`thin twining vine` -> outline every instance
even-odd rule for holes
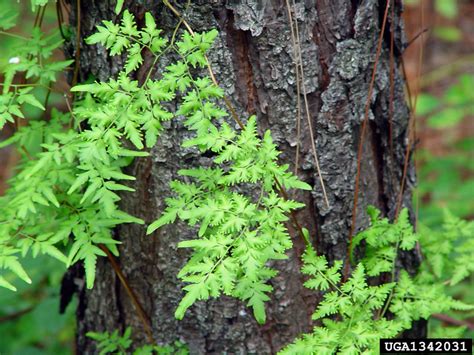
[[[370,80],[368,92],[364,110],[364,118],[362,122],[361,131],[359,139],[357,154],[357,166],[354,187],[354,197],[353,202],[351,223],[348,238],[348,244],[346,256],[346,260],[344,270],[344,278],[349,277],[350,268],[349,257],[352,246],[356,222],[356,217],[358,202],[360,185],[361,169],[362,157],[366,130],[369,117],[370,106],[374,87],[378,63],[381,53],[384,33],[390,5],[390,1],[387,0],[384,15],[378,40],[375,58]]]
[[[310,138],[312,152],[316,169],[321,187],[325,203],[328,209],[330,208],[330,204],[328,198],[319,162],[313,130],[313,126],[309,108],[308,97],[306,89],[304,69],[300,44],[300,39],[297,19],[292,14],[292,6],[294,11],[296,11],[296,4],[294,0],[291,7],[289,0],[286,0],[286,6],[290,28],[291,40],[293,49],[295,74],[296,81],[297,109],[296,123],[297,127],[297,140],[295,162],[295,175],[298,171],[301,139],[301,100],[300,95],[303,94],[304,110],[307,121]]]

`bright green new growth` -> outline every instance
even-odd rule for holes
[[[168,199],[169,206],[163,216],[148,228],[149,233],[178,216],[192,225],[200,224],[199,239],[183,242],[178,246],[194,248],[194,254],[178,276],[190,284],[185,288],[187,293],[176,312],[177,318],[182,318],[186,309],[197,300],[218,296],[221,292],[248,301],[260,323],[265,321],[264,302],[272,288],[266,282],[277,272],[265,266],[269,260],[285,258],[285,252],[292,244],[284,224],[290,211],[303,206],[293,201],[286,201],[275,193],[276,181],[287,188],[310,188],[277,163],[278,152],[268,131],[262,139],[257,136],[255,118],[250,118],[246,127],[239,133],[221,118],[228,115],[217,105],[224,93],[207,77],[192,77],[191,68],[207,67],[206,53],[217,35],[217,31],[193,35],[185,33],[180,41],[173,43],[163,38],[150,13],[145,15],[145,27],[139,31],[132,15],[126,10],[119,25],[105,20],[96,33],[87,39],[87,43],[104,45],[112,55],[127,54],[124,70],[108,82],[78,85],[72,88],[72,92],[82,93],[70,114],[55,113],[49,123],[33,121],[8,140],[26,152],[20,165],[20,172],[12,181],[3,205],[5,220],[0,226],[3,238],[1,265],[12,270],[25,281],[30,281],[15,255],[21,251],[24,257],[29,251],[48,253],[69,265],[84,259],[88,288],[93,286],[97,256],[104,256],[103,244],[114,253],[118,253],[111,231],[117,224],[142,221],[118,210],[118,191],[134,191],[121,181],[136,179],[120,171],[135,158],[148,155],[142,148],[155,146],[163,124],[178,114],[186,117],[185,125],[197,135],[183,146],[197,146],[201,151],[210,150],[216,154],[215,167],[179,171],[181,175],[193,177],[200,185],[174,181],[171,186],[179,196],[175,199]],[[154,55],[154,65],[164,53],[174,50],[181,59],[165,68],[158,79],[152,79],[151,70],[141,85],[128,76],[143,63],[142,52],[146,49]],[[254,184],[259,193],[257,198],[237,193],[234,188],[240,184]],[[39,125],[45,131],[44,139],[35,145],[35,152],[24,143],[37,131]],[[169,112],[163,104],[174,100],[177,92],[185,98],[176,113]],[[17,101],[40,105],[26,88],[17,95]],[[127,138],[137,150],[131,150],[125,147],[123,138]],[[14,289],[7,280],[0,278],[0,285]],[[8,73],[26,69],[14,66],[7,69]],[[63,255],[61,245],[68,246],[68,256]],[[9,100],[9,89],[2,99]],[[11,105],[7,111],[19,111]]]
[[[303,205],[282,198],[277,192],[281,185],[287,189],[312,189],[277,163],[279,153],[268,131],[261,137],[257,134],[255,117],[250,117],[244,128],[237,132],[228,121],[227,113],[219,106],[224,92],[205,76],[194,76],[190,73],[208,66],[205,54],[217,35],[217,31],[192,35],[185,33],[178,42],[163,37],[150,13],[145,15],[145,27],[138,30],[134,17],[126,10],[119,25],[107,20],[86,42],[105,46],[112,55],[127,55],[123,71],[107,82],[78,85],[71,90],[79,94],[70,113],[53,111],[49,120],[31,120],[0,146],[15,144],[21,156],[17,175],[11,179],[8,193],[0,199],[0,271],[8,269],[27,283],[31,280],[19,261],[19,256],[48,254],[69,265],[84,260],[87,288],[93,286],[97,256],[104,256],[103,246],[118,254],[117,242],[111,232],[120,223],[145,223],[118,209],[119,191],[134,191],[123,181],[136,179],[121,172],[134,158],[148,155],[143,149],[155,146],[165,123],[177,115],[185,117],[185,126],[194,134],[183,146],[210,152],[213,158],[211,166],[178,171],[185,179],[170,183],[175,196],[166,199],[167,207],[159,219],[148,227],[148,234],[179,219],[197,228],[196,238],[180,242],[178,247],[192,249],[191,257],[177,276],[186,283],[185,295],[176,311],[176,317],[181,319],[192,303],[225,294],[242,300],[252,307],[258,323],[265,322],[265,304],[272,289],[268,282],[277,272],[268,265],[272,261],[286,258],[285,252],[293,246],[286,227],[289,212]],[[453,309],[472,309],[447,295],[446,288],[459,282],[474,271],[474,222],[468,223],[447,215],[444,231],[422,231],[419,239],[408,221],[408,210],[403,210],[395,223],[379,218],[379,211],[370,207],[371,227],[355,236],[353,246],[365,251],[349,279],[342,283],[341,260],[330,264],[311,247],[308,233],[304,234],[308,246],[303,258],[302,272],[310,277],[304,285],[325,294],[313,317],[318,323],[311,334],[303,335],[281,353],[375,353],[379,338],[396,336],[418,319]],[[45,37],[37,30],[4,71],[5,80],[0,98],[0,126],[26,116],[28,105],[43,110],[47,105],[40,100],[36,88],[49,86],[71,61],[52,62],[48,59],[61,42],[56,35]],[[422,264],[420,274],[414,277],[403,271],[396,275],[395,266],[398,252],[414,249],[419,240],[426,259]],[[126,352],[130,346],[130,330],[123,335],[90,333],[103,352]],[[141,84],[129,77],[143,64],[143,51],[151,53],[154,63]],[[158,79],[151,75],[161,57],[171,50],[181,58],[161,70]],[[391,282],[371,287],[372,278],[391,274]],[[170,112],[164,107],[178,96],[183,98],[176,112]],[[15,73],[24,73],[29,82],[25,85],[12,84]],[[0,274],[0,286],[14,290],[11,280]],[[161,350],[149,345],[141,350],[143,354]],[[252,187],[251,194],[245,195],[240,192],[240,186]],[[124,2],[118,1],[117,13]],[[394,318],[386,319],[389,311]]]
[[[410,329],[412,322],[421,319],[428,319],[432,314],[445,312],[451,310],[466,310],[474,308],[447,296],[445,282],[434,283],[428,271],[423,271],[413,278],[403,269],[396,280],[394,274],[396,257],[400,249],[405,250],[412,250],[419,239],[409,221],[407,209],[402,210],[397,221],[392,224],[386,219],[379,219],[380,212],[370,205],[368,212],[371,219],[371,226],[357,235],[354,239],[355,246],[365,240],[365,255],[360,261],[347,282],[341,282],[341,273],[342,261],[336,261],[331,267],[324,256],[318,256],[312,247],[308,246],[303,258],[302,272],[311,278],[304,283],[306,287],[325,293],[312,318],[323,323],[315,327],[312,333],[304,335],[281,351],[281,354],[378,354],[379,338],[395,338],[403,330]],[[379,276],[383,273],[393,273],[391,282],[375,286],[369,286],[370,277]],[[387,311],[392,315],[387,319]],[[424,263],[420,269],[424,270]]]
[[[286,258],[285,251],[293,246],[285,224],[289,211],[304,206],[299,203],[283,199],[275,191],[278,181],[287,188],[311,188],[287,171],[288,166],[278,166],[277,161],[278,153],[268,130],[262,139],[257,137],[255,117],[251,117],[245,129],[238,135],[224,122],[219,129],[212,123],[211,118],[222,116],[223,112],[209,102],[201,103],[211,94],[199,88],[209,86],[201,81],[187,97],[179,112],[189,117],[185,124],[197,132],[197,137],[186,142],[186,146],[195,145],[216,153],[214,160],[216,167],[181,170],[180,175],[192,177],[197,183],[185,184],[175,180],[171,186],[179,197],[166,199],[168,206],[162,217],[149,227],[148,233],[178,218],[191,224],[200,226],[197,239],[180,242],[179,247],[193,249],[192,257],[177,276],[189,284],[184,288],[187,292],[176,311],[176,318],[182,319],[187,308],[197,300],[217,297],[222,293],[247,301],[248,305],[253,307],[255,318],[261,323],[265,322],[264,302],[270,299],[267,295],[273,288],[266,282],[277,273],[266,265],[269,261]],[[246,196],[231,189],[240,184],[255,185],[255,196]],[[215,91],[215,96],[222,94]]]
[[[363,261],[369,276],[377,276],[384,272],[391,272],[395,267],[394,263],[399,249],[406,250],[410,250],[414,248],[419,236],[413,233],[413,228],[410,223],[407,208],[401,211],[395,224],[391,224],[387,218],[379,219],[380,211],[369,205],[368,212],[371,222],[371,227],[359,233],[354,239],[353,244],[353,248],[357,247],[363,239],[366,243],[365,254]]]
[[[31,249],[34,257],[40,252],[49,254],[70,265],[80,260],[84,260],[88,288],[93,286],[97,256],[106,256],[98,245],[104,245],[116,254],[118,241],[114,240],[111,233],[113,227],[122,223],[144,223],[118,209],[117,204],[120,199],[116,191],[134,191],[119,180],[134,180],[134,177],[122,173],[121,168],[129,164],[134,156],[146,156],[146,152],[133,151],[124,147],[122,137],[126,137],[139,149],[143,148],[142,135],[146,135],[146,143],[151,146],[155,141],[161,127],[160,121],[170,119],[173,115],[161,109],[158,97],[147,92],[148,87],[138,87],[138,82],[129,79],[123,72],[117,80],[111,80],[107,83],[76,86],[73,91],[87,91],[81,101],[77,101],[73,111],[69,114],[54,113],[49,121],[32,121],[4,144],[15,143],[23,155],[19,168],[20,172],[10,181],[11,188],[2,199],[1,247],[0,265],[13,271],[22,279],[29,281],[26,273],[18,262],[16,255],[21,252],[24,257]],[[121,26],[114,25],[115,37],[126,35],[133,39],[139,36],[141,45],[153,47],[158,56],[165,41],[154,27],[154,21],[147,16],[147,27],[142,31],[137,31],[130,14],[126,12]],[[52,49],[60,45],[60,41],[53,46],[39,37],[35,45],[40,49],[23,56],[28,58],[33,57],[41,64],[40,56],[51,53]],[[34,104],[34,96],[25,99],[32,88],[44,82],[43,73],[37,79],[33,73],[30,77],[38,80],[20,94],[18,100]],[[22,56],[19,64],[13,62],[6,70],[6,77],[11,73],[28,70],[33,65],[21,66]],[[139,60],[135,47],[126,42],[123,47],[114,49],[117,54],[127,46],[131,55],[127,63]],[[11,283],[0,275],[0,284],[14,290]],[[69,245],[67,257],[59,250]],[[69,62],[56,65],[57,70],[62,70]],[[11,94],[5,84],[3,97]],[[130,70],[132,64],[128,64],[126,71]],[[110,39],[112,34],[105,38]]]
[[[224,168],[182,170],[178,173],[184,176],[192,176],[200,185],[189,184],[173,181],[172,187],[179,197],[167,200],[169,206],[164,216],[148,227],[148,234],[163,224],[173,222],[177,216],[193,225],[200,224],[199,240],[182,242],[179,246],[193,248],[195,252],[178,276],[191,284],[185,287],[187,293],[176,311],[176,317],[181,319],[186,309],[197,300],[218,296],[221,292],[248,301],[260,323],[265,321],[264,302],[270,298],[265,293],[272,290],[265,282],[276,273],[265,266],[269,260],[285,258],[284,252],[291,247],[291,242],[283,222],[287,220],[286,214],[302,205],[292,201],[285,201],[274,192],[276,179],[287,188],[311,188],[286,171],[288,166],[279,166],[276,162],[278,153],[268,131],[262,140],[257,137],[255,119],[251,118],[243,131],[239,135],[221,119],[227,115],[216,103],[224,94],[208,77],[194,78],[190,73],[190,68],[208,66],[204,54],[209,48],[217,35],[216,31],[192,36],[186,32],[174,48],[182,59],[167,67],[160,80],[154,81],[147,78],[142,87],[132,86],[133,99],[129,101],[121,97],[111,103],[113,107],[126,103],[130,110],[119,125],[124,127],[126,135],[138,149],[143,148],[140,132],[145,130],[146,144],[150,147],[156,143],[156,136],[161,129],[160,122],[173,117],[161,105],[162,101],[173,99],[177,90],[185,96],[176,114],[186,117],[185,125],[197,134],[194,138],[184,143],[184,147],[197,146],[201,151],[210,150],[218,155],[213,161]],[[125,67],[125,74],[135,69],[142,61],[140,53],[145,46],[151,51],[161,50],[167,43],[159,38],[159,33],[151,16],[147,13],[145,29],[141,32],[137,30],[130,14],[125,10],[121,28],[108,21],[104,21],[105,27],[99,26],[99,32],[89,38],[88,43],[101,43],[111,50],[111,55],[118,54],[128,47],[128,57]],[[252,183],[261,189],[258,201],[253,202],[249,198],[230,189],[240,183]],[[78,86],[72,90],[90,92],[110,102],[110,84],[104,88],[104,84]],[[101,114],[100,121],[107,115],[107,107],[100,101],[86,116]],[[139,102],[137,111],[130,102]],[[130,37],[142,44],[131,44]],[[123,73],[118,80],[127,80]],[[132,122],[135,116],[139,122]],[[105,121],[104,127],[111,123]]]

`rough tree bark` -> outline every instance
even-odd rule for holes
[[[312,156],[308,123],[302,119],[301,152],[299,176],[314,187],[313,191],[295,196],[308,206],[296,214],[299,220],[315,237],[318,251],[332,259],[345,259],[351,221],[357,153],[361,124],[386,0],[315,0],[291,1],[292,11],[298,25],[310,115],[313,124],[322,174],[331,207],[326,207]],[[288,260],[276,263],[280,273],[273,282],[275,291],[267,307],[268,323],[259,327],[246,305],[228,298],[199,303],[191,308],[183,321],[174,320],[173,313],[182,295],[176,275],[187,257],[186,252],[176,248],[178,241],[192,237],[195,231],[180,223],[162,229],[153,236],[145,236],[145,228],[136,225],[124,226],[115,231],[121,242],[119,263],[151,320],[154,338],[161,344],[176,339],[184,341],[193,353],[274,353],[301,333],[311,331],[311,316],[318,296],[303,289],[299,258],[305,245],[296,237]],[[281,161],[294,166],[297,140],[296,122],[297,102],[293,49],[286,0],[197,0],[190,2],[185,18],[198,32],[216,27],[221,32],[209,56],[217,78],[241,116],[257,114],[260,131],[270,129],[282,152]],[[389,103],[390,99],[389,48],[391,19],[388,19],[372,98],[362,161],[360,192],[355,231],[367,226],[366,206],[372,203],[393,219],[403,169],[409,112],[404,99],[403,82],[399,69],[395,70],[392,123],[393,155],[389,148]],[[206,164],[209,160],[188,149],[181,149],[180,144],[186,133],[178,118],[169,125],[149,157],[137,160],[129,171],[137,177],[136,192],[123,195],[122,207],[150,224],[164,208],[164,198],[170,194],[168,183],[177,177],[177,170],[185,166]],[[79,295],[77,348],[79,353],[95,353],[95,344],[85,336],[85,332],[121,329],[132,325],[137,344],[147,342],[142,326],[131,303],[105,257],[99,261],[95,287],[89,291],[82,290]],[[105,81],[117,72],[123,63],[119,57],[109,58],[101,46],[87,46],[81,43],[80,79],[84,80],[91,75]],[[88,37],[102,19],[116,19],[113,10],[115,1],[81,0],[81,37]],[[177,18],[158,0],[125,1],[125,6],[142,21],[147,10],[153,12],[159,26],[169,33],[177,25]],[[395,62],[398,66],[404,42],[400,23],[401,3],[397,0],[395,4]],[[410,188],[414,178],[410,167],[403,199],[404,206],[410,206]],[[417,256],[402,256],[403,264],[412,272],[417,268]],[[76,26],[76,1],[71,1],[71,25]],[[74,57],[75,44],[70,42],[67,52]],[[183,12],[186,1],[178,1],[176,5]]]

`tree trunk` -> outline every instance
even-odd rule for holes
[[[330,206],[326,205],[312,154],[310,132],[306,118],[301,121],[301,141],[298,177],[314,186],[313,191],[294,196],[307,207],[297,213],[298,221],[314,235],[317,251],[331,259],[345,259],[351,223],[359,140],[364,111],[385,5],[385,0],[315,0],[291,1],[293,19],[297,20],[304,71],[304,83],[322,176]],[[259,326],[244,303],[226,297],[193,305],[181,322],[172,316],[183,293],[176,275],[189,255],[177,246],[179,241],[192,238],[196,231],[180,223],[160,229],[154,236],[146,236],[143,226],[125,225],[116,230],[117,238],[121,240],[119,264],[151,321],[154,339],[160,343],[168,343],[178,339],[186,343],[193,354],[214,353],[275,353],[301,333],[312,331],[311,315],[317,303],[317,295],[303,287],[299,258],[304,248],[303,242],[296,236],[288,260],[275,263],[280,272],[272,282],[275,290],[267,307],[267,324]],[[190,1],[186,11],[185,0],[176,5],[196,32],[217,28],[220,34],[209,56],[218,81],[243,118],[256,113],[261,132],[269,128],[282,153],[280,161],[294,168],[297,141],[297,95],[294,56],[287,5],[283,0]],[[367,226],[366,207],[370,204],[377,206],[386,216],[394,217],[403,169],[409,114],[404,98],[403,81],[399,70],[395,68],[393,98],[390,94],[390,29],[392,21],[388,19],[372,97],[362,159],[359,200],[356,215],[355,232]],[[123,194],[122,208],[150,224],[164,210],[164,198],[170,195],[169,181],[178,178],[177,169],[207,163],[210,159],[180,147],[185,131],[178,118],[169,124],[149,158],[138,159],[129,171],[136,176],[136,192]],[[146,343],[145,332],[132,304],[107,260],[98,261],[95,285],[91,291],[81,290],[78,311],[77,347],[79,353],[95,353],[95,343],[85,336],[86,332],[133,328],[136,344]],[[122,64],[120,57],[109,58],[102,47],[81,44],[80,81],[92,76],[100,80],[107,80],[116,74]],[[114,1],[81,0],[81,38],[86,38],[103,19],[115,20]],[[179,20],[160,0],[139,1],[125,1],[125,5],[141,22],[146,11],[152,11],[159,27],[170,34]],[[399,62],[403,42],[400,21],[401,3],[396,0],[393,27],[395,31],[395,67]],[[410,164],[403,200],[404,206],[410,206],[410,189],[414,179]],[[419,259],[412,255],[401,258],[405,267],[414,273]],[[76,27],[77,15],[76,1],[71,1],[71,25]],[[390,128],[389,111],[391,98],[395,107]],[[69,56],[74,56],[75,44],[69,43]]]

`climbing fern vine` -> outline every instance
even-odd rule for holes
[[[310,333],[304,335],[281,351],[282,354],[301,354],[309,352],[316,354],[379,354],[379,338],[395,338],[404,330],[410,329],[413,322],[422,319],[428,319],[432,314],[446,312],[452,310],[473,310],[473,306],[464,303],[449,296],[446,287],[446,280],[442,278],[436,280],[427,261],[422,262],[419,273],[414,277],[404,270],[395,276],[395,265],[399,252],[413,250],[421,238],[415,233],[409,221],[407,209],[402,210],[396,222],[392,224],[385,218],[380,218],[380,212],[371,206],[367,209],[371,220],[370,227],[359,233],[354,240],[354,247],[365,241],[365,254],[357,264],[350,278],[343,283],[341,273],[342,261],[335,262],[331,267],[324,256],[318,256],[310,245],[303,256],[302,272],[310,277],[304,286],[324,293],[323,298],[313,315],[314,320],[321,323]],[[391,276],[388,282],[383,282],[373,286],[373,282],[387,274]],[[472,249],[465,249],[464,253],[472,253]],[[474,223],[470,222],[472,234]],[[425,238],[430,234],[424,234]]]
[[[192,69],[208,67],[205,55],[217,35],[216,30],[200,34],[185,33],[179,41],[172,42],[162,36],[150,14],[145,15],[145,27],[139,30],[131,13],[125,10],[120,25],[105,20],[96,33],[86,39],[88,44],[101,44],[113,55],[126,54],[125,66],[116,79],[74,86],[71,91],[78,94],[71,113],[55,113],[50,121],[31,122],[3,144],[16,144],[24,154],[18,173],[10,183],[12,187],[3,199],[2,224],[3,238],[1,266],[12,270],[25,281],[30,280],[15,255],[41,252],[50,254],[70,266],[80,260],[84,261],[88,289],[94,285],[96,257],[106,255],[99,246],[104,245],[116,255],[118,242],[113,238],[112,228],[122,223],[144,223],[118,209],[119,191],[134,191],[122,181],[136,179],[121,170],[135,158],[149,155],[144,149],[154,147],[163,128],[162,123],[178,115],[186,118],[184,125],[195,135],[182,145],[204,151],[209,150],[216,154],[213,167],[181,170],[179,175],[191,177],[198,183],[171,182],[177,197],[167,199],[168,206],[162,217],[148,227],[148,233],[178,218],[200,227],[197,239],[180,243],[180,247],[192,248],[194,253],[179,275],[188,285],[184,288],[187,292],[176,312],[177,318],[182,318],[186,309],[197,300],[217,296],[222,293],[245,300],[252,307],[259,322],[265,322],[264,302],[272,288],[267,281],[277,272],[266,266],[269,260],[285,258],[285,252],[292,244],[284,223],[289,212],[304,205],[281,197],[275,192],[278,184],[287,188],[311,189],[309,185],[300,181],[288,171],[288,166],[277,164],[278,152],[268,130],[261,139],[257,134],[255,117],[251,117],[241,131],[237,131],[223,119],[228,115],[219,105],[224,93],[207,76],[192,76]],[[143,83],[131,79],[129,75],[143,63],[142,53],[145,48],[153,55],[155,64],[162,55],[169,51],[177,53],[180,59],[164,68],[159,79],[152,79],[152,67]],[[33,86],[9,92],[16,87],[6,82],[4,86],[7,120],[20,113],[17,103],[26,102],[45,109],[29,91]],[[39,123],[45,131],[34,153],[25,147],[24,141],[32,135]],[[252,184],[259,191],[256,198],[237,192],[238,184]],[[170,112],[164,107],[178,95],[183,97],[176,112]],[[10,64],[7,74],[25,70],[20,64]],[[14,290],[13,285],[3,278],[1,284]],[[61,62],[55,66],[63,69],[70,62]]]
[[[269,282],[278,272],[269,266],[271,261],[284,259],[293,244],[287,229],[289,215],[304,204],[285,198],[281,191],[295,189],[310,190],[311,186],[301,181],[278,162],[279,153],[269,130],[260,137],[253,115],[237,130],[223,105],[224,94],[212,76],[201,75],[209,66],[206,54],[219,32],[189,33],[168,38],[157,27],[151,14],[145,14],[145,26],[139,29],[132,14],[125,9],[120,22],[104,21],[86,43],[105,47],[112,56],[121,55],[124,59],[123,70],[107,82],[90,82],[75,86],[70,90],[75,95],[72,109],[67,112],[52,111],[48,120],[25,120],[25,107],[29,105],[44,111],[46,106],[35,93],[38,87],[49,88],[56,78],[72,61],[53,61],[50,54],[63,43],[56,34],[46,35],[36,29],[5,68],[0,101],[0,129],[9,121],[18,127],[17,132],[0,146],[15,145],[21,157],[7,193],[0,198],[0,286],[15,290],[13,283],[1,274],[7,268],[25,282],[31,282],[19,259],[28,255],[48,254],[70,266],[80,260],[84,261],[87,288],[93,287],[97,257],[104,256],[106,248],[117,256],[119,240],[114,239],[113,228],[124,223],[145,223],[119,209],[120,193],[134,190],[125,182],[136,178],[122,171],[134,158],[148,156],[147,150],[155,146],[166,122],[181,116],[190,134],[183,147],[210,153],[213,162],[209,166],[183,169],[178,172],[183,179],[172,181],[170,186],[174,194],[166,199],[166,209],[147,229],[148,234],[179,219],[197,230],[195,238],[180,242],[177,247],[191,249],[191,256],[177,276],[185,283],[185,293],[174,315],[180,320],[196,301],[226,295],[240,299],[252,307],[257,322],[265,323],[265,302],[269,300],[272,287]],[[314,250],[307,231],[303,230],[307,248],[302,258],[302,273],[308,276],[305,286],[324,295],[313,316],[316,323],[313,332],[302,336],[283,349],[281,353],[315,353],[320,354],[374,352],[381,337],[394,337],[410,327],[413,321],[452,309],[471,309],[468,305],[447,296],[445,287],[459,282],[474,270],[472,254],[472,225],[449,216],[445,232],[432,239],[415,234],[409,222],[407,210],[403,210],[394,224],[380,217],[378,211],[371,207],[368,211],[372,226],[355,236],[352,251],[354,270],[346,281],[341,275],[342,261],[332,263]],[[395,275],[396,258],[401,252],[412,250],[420,243],[426,248],[427,258],[416,277],[403,271]],[[127,350],[130,345],[128,330],[126,335],[90,333],[99,343],[103,352]],[[152,56],[152,65],[141,82],[132,79],[132,74],[142,67],[144,51]],[[178,59],[155,73],[161,57],[171,52]],[[453,264],[452,253],[463,260],[461,267]],[[14,84],[15,76],[24,76],[26,84]],[[250,194],[242,194],[242,186],[251,187]],[[459,234],[466,237],[461,248],[458,239]],[[358,249],[364,250],[363,257],[355,258]],[[171,102],[177,103],[176,111],[170,111]],[[440,249],[440,239],[448,236]]]

